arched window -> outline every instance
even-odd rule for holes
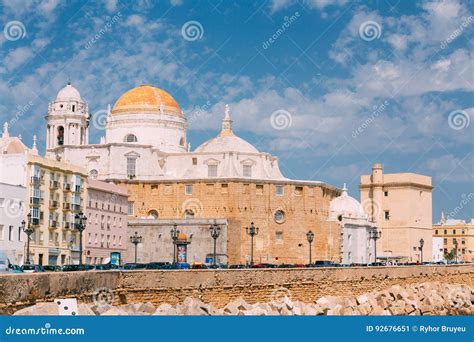
[[[189,209],[186,209],[185,212],[185,219],[189,219],[194,218],[195,214],[193,210]]]
[[[89,177],[92,179],[97,179],[98,175],[98,171],[96,169],[92,169],[89,173]]]
[[[148,216],[149,218],[158,219],[158,212],[155,210],[151,210],[148,212]]]
[[[133,142],[137,142],[137,137],[133,134],[129,134],[124,137],[124,142],[129,142],[127,143]]]
[[[209,165],[208,166],[208,177],[217,177],[217,164],[211,164]]]
[[[58,129],[57,142],[59,146],[60,144],[60,146],[64,144],[64,128],[63,126],[59,126]]]

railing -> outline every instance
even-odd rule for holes
[[[54,220],[49,220],[49,227],[53,228],[57,228],[58,224],[58,221]]]
[[[71,208],[71,204],[67,202],[64,202],[63,205],[63,210],[70,210]]]
[[[58,201],[54,200],[50,200],[50,208],[58,208],[59,206],[59,205]]]
[[[61,186],[60,185],[59,181],[50,181],[50,189],[57,189]]]
[[[71,184],[69,183],[65,183],[63,187],[64,191],[71,191]]]

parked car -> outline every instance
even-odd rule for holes
[[[144,269],[146,268],[146,264],[140,263],[125,263],[123,267],[124,270],[131,270]]]
[[[250,267],[252,268],[276,268],[277,266],[278,265],[267,263],[258,263],[260,264],[255,264]]]
[[[331,261],[327,260],[318,260],[314,262],[314,266],[312,267],[336,267],[337,265]]]
[[[194,263],[190,265],[190,269],[208,269],[208,268],[205,264],[201,263]]]
[[[65,272],[80,271],[84,271],[93,270],[95,266],[91,265],[87,265],[83,264],[81,265],[75,264],[71,264],[73,265],[66,265],[62,266],[62,271]]]
[[[163,269],[166,265],[170,265],[169,264],[168,262],[152,262],[147,264],[146,264],[145,268],[148,269]]]
[[[48,272],[58,272],[62,270],[61,266],[55,265],[45,265],[44,268],[45,271]]]
[[[9,260],[5,257],[0,257],[0,273],[3,272],[8,272],[9,264]]]
[[[248,267],[246,265],[238,264],[232,264],[231,266],[230,264],[228,268],[231,269],[244,269]]]
[[[25,264],[21,266],[22,271],[26,273],[30,273],[45,272],[44,267],[41,265],[27,264]]]
[[[101,264],[93,265],[95,271],[96,270],[115,270],[120,268],[119,266],[114,264],[109,263],[107,264]]]
[[[23,273],[23,272],[22,268],[18,265],[10,265],[9,272],[12,273]]]
[[[178,263],[176,264],[175,265],[176,269],[188,269],[190,268],[190,264],[188,263]]]

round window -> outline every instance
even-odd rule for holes
[[[274,218],[275,222],[279,223],[283,223],[285,219],[285,215],[283,211],[281,210],[276,210],[274,214]]]

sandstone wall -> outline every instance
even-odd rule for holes
[[[314,301],[323,296],[332,295],[342,296],[357,295],[376,290],[384,290],[393,285],[403,285],[434,281],[449,284],[464,284],[474,287],[474,265],[454,265],[452,266],[422,266],[400,267],[297,269],[225,270],[212,270],[162,271],[158,270],[142,271],[96,271],[63,273],[9,274],[0,276],[0,313],[9,314],[21,308],[42,301],[50,301],[56,298],[75,297],[84,302],[92,302],[94,293],[103,288],[110,289],[113,296],[113,304],[139,303],[150,302],[156,305],[163,303],[177,304],[189,296],[199,298],[204,302],[221,308],[234,299],[240,297],[251,303],[273,300],[274,296],[288,295],[294,300],[309,302]]]

